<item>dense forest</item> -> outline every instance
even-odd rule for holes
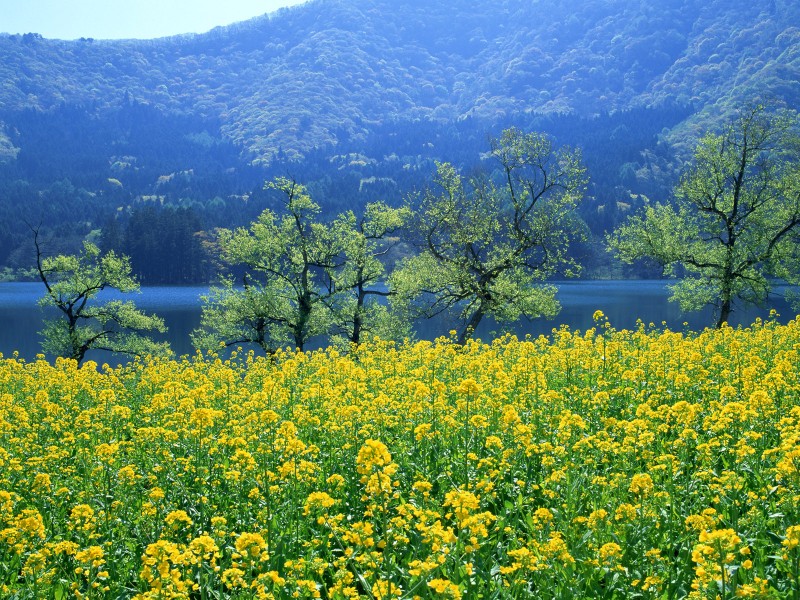
[[[549,133],[558,144],[580,148],[591,181],[578,210],[592,236],[580,249],[587,277],[634,274],[613,263],[598,241],[627,216],[653,199],[668,199],[698,134],[713,128],[755,92],[793,106],[800,96],[800,7],[778,0],[763,3],[675,0],[666,3],[597,0],[570,7],[552,0],[446,3],[314,0],[303,5],[202,34],[147,41],[47,40],[35,33],[0,36],[0,258],[5,278],[24,276],[32,268],[31,226],[46,234],[48,253],[75,251],[86,239],[128,255],[143,284],[208,282],[216,272],[208,247],[216,228],[246,225],[271,204],[262,183],[280,175],[304,183],[327,219],[379,199],[397,207],[408,194],[427,185],[438,161],[452,162],[468,172],[487,168],[482,156],[489,138],[508,126]]]

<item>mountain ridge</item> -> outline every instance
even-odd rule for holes
[[[16,278],[32,269],[30,231],[23,223],[40,224],[59,252],[78,252],[87,238],[130,257],[138,278],[147,284],[207,282],[215,273],[206,245],[215,228],[245,226],[274,201],[263,189],[264,180],[287,175],[305,184],[328,218],[378,199],[397,206],[427,182],[437,162],[448,161],[469,174],[493,167],[481,158],[491,138],[510,126],[547,133],[557,144],[581,148],[591,181],[577,213],[591,237],[577,252],[589,276],[621,275],[622,267],[610,263],[603,236],[653,199],[667,202],[699,135],[722,124],[743,104],[757,99],[793,107],[800,104],[800,7],[787,1],[697,0],[589,0],[568,6],[553,0],[460,0],[431,4],[417,0],[313,0],[308,3],[207,32],[150,40],[47,40],[34,33],[0,37],[0,278]],[[634,274],[658,276],[644,264]]]
[[[471,117],[500,121],[521,114],[574,114],[584,116],[672,103],[691,105],[697,112],[678,128],[671,141],[701,128],[743,100],[767,93],[790,105],[800,99],[800,7],[785,0],[767,2],[676,0],[659,3],[628,0],[591,0],[576,6],[564,6],[554,0],[485,2],[424,3],[417,0],[390,3],[386,0],[316,0],[205,33],[139,41],[47,40],[33,34],[0,37],[0,81],[0,118],[13,142],[13,113],[24,110],[47,111],[74,104],[92,106],[99,112],[128,97],[168,113],[191,114],[220,121],[219,137],[236,144],[250,161],[267,164],[281,151],[298,160],[314,149],[364,137],[373,125],[391,120],[448,122]]]

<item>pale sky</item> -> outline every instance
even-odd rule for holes
[[[38,33],[47,38],[72,40],[82,37],[101,39],[122,39],[127,38],[146,39],[186,33],[203,33],[215,27],[241,21],[275,11],[282,7],[300,4],[306,0],[0,0],[0,32],[11,33]]]

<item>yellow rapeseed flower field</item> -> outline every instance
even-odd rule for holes
[[[583,332],[562,328],[545,337],[456,344],[451,339],[396,345],[375,340],[343,355],[333,349],[304,353],[285,351],[266,359],[238,352],[226,360],[210,355],[171,360],[146,360],[115,368],[90,363],[0,360],[0,598],[252,599],[283,598],[564,598],[800,598],[800,318],[784,326],[768,320],[745,328],[676,333],[643,327],[616,332],[599,312],[596,328]]]

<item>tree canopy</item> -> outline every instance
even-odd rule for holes
[[[390,278],[395,303],[416,314],[429,317],[454,310],[463,323],[458,338],[463,343],[476,329],[486,315],[500,322],[514,321],[522,317],[554,316],[560,309],[555,286],[539,283],[559,271],[565,275],[575,274],[578,267],[567,253],[569,243],[581,229],[573,212],[583,195],[587,181],[579,152],[564,148],[555,149],[549,137],[539,133],[527,133],[511,128],[491,142],[490,154],[498,168],[497,182],[482,176],[465,179],[451,164],[439,163],[433,187],[425,191],[419,200],[417,227],[421,252],[407,259]]]
[[[124,256],[118,256],[112,251],[102,254],[96,245],[86,241],[82,254],[43,257],[38,232],[34,234],[38,274],[46,289],[46,293],[40,301],[42,307],[55,307],[61,313],[61,317],[45,319],[42,349],[54,355],[74,359],[80,364],[89,350],[101,350],[138,356],[151,355],[166,355],[171,353],[168,343],[152,341],[148,332],[165,332],[166,328],[161,318],[141,312],[132,301],[114,300],[101,301],[98,296],[103,290],[112,289],[125,293],[137,292],[140,286],[131,274],[130,261]]]
[[[391,295],[385,287],[386,268],[384,261],[399,240],[393,236],[406,224],[412,213],[408,207],[393,208],[382,202],[374,202],[367,205],[362,215],[358,217],[350,210],[336,218],[333,228],[341,247],[341,252],[334,278],[337,294],[334,305],[334,328],[337,335],[357,346],[366,334],[388,339],[393,339],[410,335],[410,324],[391,311],[385,302],[378,301]]]
[[[671,286],[673,298],[685,310],[696,310],[708,305],[716,307],[718,328],[729,320],[735,301],[758,304],[766,300],[772,286],[770,276],[778,276],[795,283],[800,275],[797,259],[800,223],[800,149],[798,138],[800,123],[795,112],[771,112],[761,104],[744,109],[721,133],[709,133],[701,139],[695,151],[693,164],[685,173],[675,191],[675,204],[657,204],[646,208],[643,214],[633,216],[607,239],[611,248],[622,260],[630,262],[645,257],[658,261],[671,275],[683,275],[682,279]]]
[[[378,285],[384,274],[384,266],[380,259],[395,243],[387,238],[403,225],[410,212],[405,208],[392,208],[383,203],[370,203],[360,218],[350,210],[328,223],[320,220],[320,208],[302,184],[280,176],[264,186],[282,197],[282,211],[265,210],[248,228],[219,231],[218,242],[220,257],[229,264],[244,271],[240,287],[229,277],[205,297],[201,328],[193,334],[195,342],[201,348],[253,342],[269,353],[287,342],[302,350],[312,337],[325,335],[358,344],[365,333],[393,337],[408,328],[390,316],[384,303],[377,302],[377,298],[388,293]]]
[[[250,341],[269,351],[284,343],[291,343],[301,350],[311,337],[326,333],[330,322],[329,305],[325,302],[334,292],[332,273],[339,250],[329,228],[316,219],[321,209],[312,199],[303,185],[284,177],[279,177],[264,186],[281,194],[284,208],[279,215],[267,208],[248,228],[219,231],[218,241],[221,258],[229,264],[242,266],[245,270],[242,289],[235,289],[230,283],[222,290],[206,298],[206,304],[213,309],[204,311],[202,327],[195,338],[208,340],[209,335],[226,345]],[[223,317],[230,325],[243,324],[238,330],[225,329],[211,319],[215,300],[225,300],[227,314]]]

